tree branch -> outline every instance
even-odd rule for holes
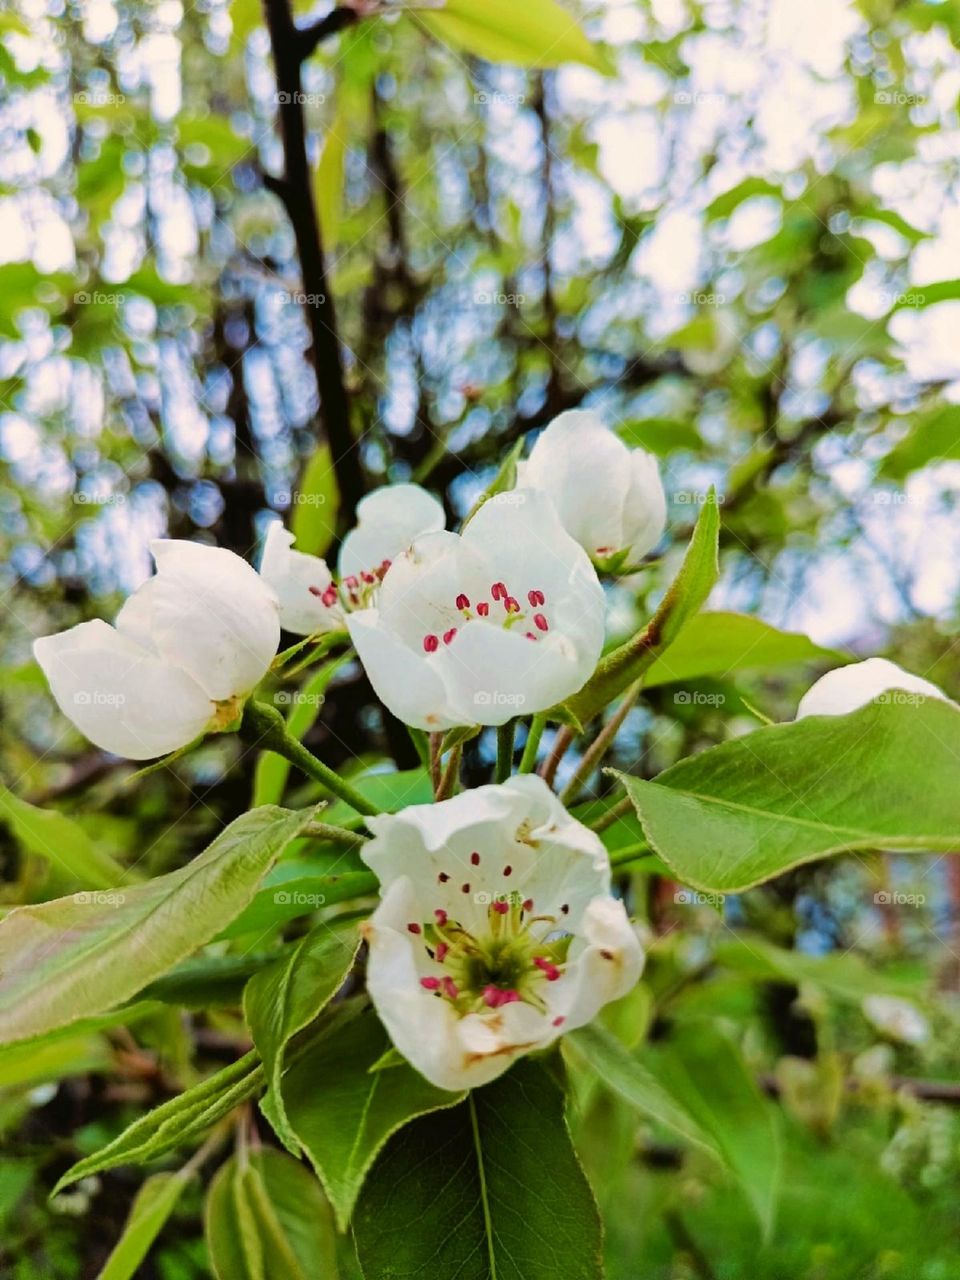
[[[305,295],[315,301],[306,307],[312,338],[314,367],[320,403],[321,419],[331,451],[332,463],[341,497],[341,511],[348,520],[366,487],[352,430],[335,309],[329,286],[307,155],[301,72],[301,61],[323,36],[357,19],[353,10],[337,10],[313,27],[299,30],[294,23],[289,0],[263,0],[265,17],[273,51],[277,88],[277,99],[285,168],[281,179],[267,180],[267,186],[281,198],[294,231]],[[350,13],[352,17],[333,20],[336,13]]]

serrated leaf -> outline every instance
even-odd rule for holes
[[[845,716],[812,716],[793,723],[764,728],[679,762],[650,782],[617,773],[632,799],[651,847],[683,882],[705,892],[738,892],[809,861],[844,852],[883,849],[907,852],[956,852],[960,847],[960,790],[957,785],[957,761],[960,757],[960,711],[950,703],[911,696],[916,705],[878,701]]]
[[[183,868],[143,884],[105,892],[80,893],[46,903],[17,908],[0,923],[0,1043],[21,1040],[104,1011],[127,1000],[209,940],[250,902],[260,879],[285,846],[312,819],[311,810],[297,813],[269,806],[248,812],[229,825],[204,852]]]
[[[489,1086],[475,1090],[455,1109],[422,1118],[402,1129],[390,1142],[365,1184],[353,1222],[357,1254],[366,1280],[433,1275],[438,1257],[443,1259],[442,1275],[469,1280],[601,1280],[601,1225],[593,1196],[571,1145],[564,1120],[562,1092],[543,1066],[527,1059]]]
[[[125,1164],[140,1164],[165,1154],[179,1146],[201,1136],[214,1124],[241,1103],[254,1096],[264,1088],[265,1075],[256,1053],[251,1051],[233,1063],[181,1094],[140,1117],[124,1131],[99,1151],[80,1160],[63,1174],[54,1188],[53,1195],[83,1177]]]
[[[156,1174],[145,1181],[135,1197],[121,1236],[96,1280],[129,1280],[136,1275],[141,1264],[157,1236],[172,1213],[191,1176],[182,1171]]]
[[[552,0],[527,0],[520,8],[509,0],[446,0],[441,9],[418,10],[414,18],[441,41],[493,62],[505,62],[523,66],[554,67],[570,61],[579,62],[606,73],[609,69],[608,61],[599,48],[591,43],[571,13]]]
[[[255,1045],[263,1060],[269,1092],[261,1099],[261,1109],[285,1146],[294,1155],[299,1154],[300,1144],[288,1121],[280,1087],[286,1046],[292,1037],[316,1018],[342,985],[353,964],[360,942],[358,930],[335,932],[324,924],[307,935],[271,966],[252,977],[244,991],[244,1014]]]
[[[203,1228],[216,1280],[335,1280],[338,1274],[334,1233],[329,1208],[316,1181],[302,1165],[285,1154],[271,1148],[262,1148],[233,1157],[220,1168],[212,1183],[205,1207]]]
[[[389,1070],[371,1071],[390,1046],[385,1030],[371,1009],[359,1012],[349,1009],[339,1016],[336,1024],[300,1055],[284,1076],[281,1087],[288,1120],[324,1186],[342,1230],[346,1227],[365,1177],[376,1156],[391,1135],[418,1116],[434,1110],[450,1108],[462,1099],[463,1094],[437,1089],[405,1063]]]
[[[602,659],[595,672],[582,689],[564,702],[563,708],[583,725],[644,674],[664,651],[676,640],[684,627],[705,603],[719,575],[718,555],[719,511],[715,493],[711,488],[702,507],[681,567],[654,616],[640,632]]]

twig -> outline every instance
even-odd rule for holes
[[[633,805],[629,796],[625,796],[590,826],[593,831],[599,833],[611,826],[623,816],[632,811]]]
[[[453,793],[459,774],[459,770],[462,754],[462,744],[457,744],[451,750],[448,761],[435,794],[436,800],[443,800]]]
[[[443,732],[432,732],[429,736],[429,754],[431,778],[435,799],[439,792],[442,780],[441,769],[441,761]]]
[[[513,757],[516,720],[513,718],[497,728],[497,755],[495,779],[498,784],[506,781],[511,772]]]
[[[603,756],[639,697],[641,686],[639,681],[628,690],[616,711],[607,723],[600,731],[594,741],[584,753],[568,783],[560,793],[561,802],[567,803],[575,796],[578,789],[590,774]]]
[[[568,726],[564,725],[557,732],[550,754],[541,766],[540,776],[552,787],[558,767],[564,755],[574,740],[574,731]]]

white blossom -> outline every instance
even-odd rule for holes
[[[948,700],[942,690],[927,680],[905,671],[896,664],[886,659],[876,657],[834,669],[818,679],[802,697],[797,710],[797,720],[812,715],[841,715],[849,713],[877,699],[890,701],[905,700],[915,703],[919,696]]]

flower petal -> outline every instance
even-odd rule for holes
[[[37,639],[33,651],[60,709],[92,743],[114,754],[136,760],[158,757],[188,744],[204,730],[215,712],[210,698],[187,673],[166,663],[106,623],[98,620],[84,623],[62,633]]]
[[[376,694],[392,713],[408,725],[432,731],[454,727],[458,722],[449,712],[445,685],[428,662],[425,654],[415,652],[383,624],[380,612],[372,608],[348,614],[345,621],[353,644]]]
[[[917,694],[949,701],[943,691],[929,681],[907,672],[891,661],[874,657],[861,662],[834,669],[818,679],[800,700],[796,716],[797,720],[812,715],[841,715],[849,713],[894,690],[902,690],[909,694]]]
[[[164,660],[187,671],[214,701],[249,692],[264,676],[277,649],[280,633],[278,603],[272,590],[248,563],[228,550],[180,540],[155,540],[150,545],[157,564],[157,574],[141,586],[120,611],[116,621],[117,630],[142,644],[148,644]]]
[[[628,918],[623,902],[602,894],[587,904],[578,932],[578,939],[571,948],[567,971],[550,992],[550,1012],[553,1017],[563,1017],[562,1030],[568,1031],[589,1023],[604,1005],[623,996],[635,986],[643,970],[644,954],[638,937]]]
[[[630,484],[624,505],[623,526],[623,546],[629,548],[627,563],[636,566],[657,544],[665,531],[667,516],[666,498],[656,457],[643,449],[637,448],[629,451]]]
[[[341,629],[343,625],[343,613],[338,599],[333,605],[325,605],[320,597],[332,584],[332,575],[324,560],[318,557],[293,550],[294,535],[278,521],[273,521],[268,528],[259,570],[260,575],[278,597],[281,627],[292,633],[302,636]]]
[[[357,526],[344,537],[338,563],[340,578],[376,569],[385,561],[392,561],[421,535],[444,529],[445,517],[442,504],[426,490],[415,484],[392,484],[372,491],[359,502],[356,509]]]

